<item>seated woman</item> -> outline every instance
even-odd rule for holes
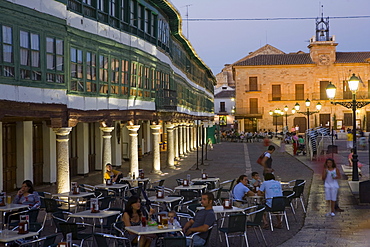
[[[30,210],[31,209],[35,209],[40,207],[41,203],[39,195],[34,189],[33,187],[33,183],[29,180],[25,180],[22,184],[21,188],[18,192],[13,201],[13,204],[24,204],[29,205]]]
[[[107,163],[106,166],[106,171],[104,175],[104,179],[112,179],[112,182],[117,182],[117,183],[121,181],[119,180],[123,177],[122,172],[116,171],[118,170],[113,170],[112,165],[109,163]]]
[[[348,156],[349,166],[352,167],[353,165],[353,156],[354,150],[352,147],[351,152]],[[363,164],[358,161],[358,168],[360,168],[360,170],[363,166]]]
[[[125,211],[122,217],[125,226],[138,226],[141,224],[141,220],[143,215],[141,210],[141,200],[139,197],[135,196],[131,196],[128,200],[128,201],[125,207]],[[139,247],[148,247],[150,246],[152,241],[156,236],[154,235],[144,235],[140,237]],[[137,241],[138,237],[136,234],[132,233],[129,232],[129,236],[128,237],[133,244],[137,244]],[[153,212],[152,209],[149,216],[150,219]]]

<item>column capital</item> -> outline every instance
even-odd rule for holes
[[[114,127],[99,127],[101,131],[110,133],[111,132],[114,130]]]
[[[161,127],[161,125],[150,125],[150,128],[154,130],[159,130]]]
[[[140,126],[141,125],[129,125],[127,126],[126,126],[129,131],[136,132],[139,130]]]
[[[57,136],[57,137],[56,141],[59,142],[68,142],[69,138],[68,137],[69,134],[72,129],[72,127],[64,127],[62,128],[53,128],[53,130]]]
[[[166,124],[165,126],[168,132],[172,132],[174,129],[175,125],[173,124]]]

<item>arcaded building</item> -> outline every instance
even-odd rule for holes
[[[298,127],[300,132],[304,132],[309,127],[325,126],[333,129],[352,128],[352,110],[339,105],[332,105],[326,94],[326,88],[330,81],[336,86],[337,90],[335,101],[350,102],[352,98],[352,94],[348,87],[347,81],[354,72],[362,81],[357,92],[357,100],[362,101],[370,101],[370,51],[358,52],[340,52],[336,50],[341,45],[335,42],[335,36],[329,36],[329,20],[325,18],[319,18],[316,23],[316,34],[310,40],[308,53],[301,51],[287,54],[269,45],[232,64],[232,68],[236,89],[236,111],[235,115],[240,131],[276,130],[282,131],[285,126],[290,131],[292,127]],[[370,132],[370,106],[366,106],[356,111],[356,127]],[[318,112],[310,115],[308,124],[307,115],[298,113],[292,114],[291,110],[297,102],[300,106],[300,112],[307,113],[305,103],[307,99],[311,102],[310,113],[317,111],[315,107],[319,102],[323,108]],[[286,105],[289,110],[281,116],[270,115],[269,112],[279,108],[282,112]]]
[[[44,183],[57,183],[58,192],[69,191],[70,177],[84,175],[96,170],[104,171],[106,162],[118,166],[124,165],[122,171],[139,174],[139,153],[153,153],[153,169],[149,172],[160,173],[163,166],[173,167],[175,159],[189,152],[199,145],[195,137],[197,132],[195,122],[213,120],[214,110],[213,88],[216,80],[211,71],[198,56],[187,39],[181,33],[181,18],[178,12],[168,1],[162,0],[103,0],[56,0],[44,1],[0,0],[0,19],[0,125],[2,129],[0,164],[0,190],[11,191],[20,186],[24,179],[31,179],[37,185]],[[159,164],[159,143],[166,143],[167,164]],[[123,158],[131,161],[123,163]]]

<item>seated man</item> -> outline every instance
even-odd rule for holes
[[[119,180],[123,177],[122,172],[115,170],[113,170],[112,165],[109,163],[107,163],[106,166],[106,171],[104,175],[104,179],[112,179],[112,182],[117,182],[117,183],[121,181]]]
[[[233,194],[234,204],[236,207],[240,207],[242,208],[248,206],[247,204],[243,204],[243,202],[245,195],[249,196],[253,196],[256,194],[253,192],[247,187],[249,183],[248,179],[246,175],[242,175],[238,178],[237,183],[233,189]]]
[[[193,219],[188,221],[183,228],[183,231],[187,237],[189,235],[196,232],[200,232],[200,234],[193,236],[194,246],[198,246],[198,245],[202,246],[205,244],[209,227],[213,225],[216,219],[215,214],[213,210],[214,195],[211,193],[204,193],[201,197],[201,203],[204,208],[196,213]],[[190,246],[191,240],[187,238],[187,246]]]
[[[275,181],[275,177],[273,173],[268,173],[264,176],[265,180],[262,184],[259,191],[258,190],[258,195],[262,196],[264,195],[266,199],[266,210],[269,210],[272,206],[272,198],[278,196],[282,196],[282,187],[279,181]],[[281,218],[277,216],[277,220],[278,222],[276,226],[274,227],[279,228],[281,228],[282,227]],[[264,228],[268,228],[268,223],[266,217],[263,218],[264,222]]]

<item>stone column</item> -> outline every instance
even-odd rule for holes
[[[184,141],[183,134],[183,125],[181,124],[177,127],[179,128],[178,137],[179,137],[178,139],[179,143],[178,141],[179,145],[179,156],[182,157],[184,156],[184,148],[183,141],[184,143],[183,139]]]
[[[191,150],[190,144],[191,142],[191,128],[189,123],[187,123],[186,126],[187,131],[187,135],[186,137],[187,141],[186,144],[187,142],[186,148],[188,154]]]
[[[160,141],[160,137],[159,132],[161,128],[161,125],[150,125],[151,131],[153,138],[152,144],[153,146],[153,152],[152,169],[151,173],[160,174],[162,173],[160,169],[160,147],[159,143]]]
[[[139,170],[138,151],[138,131],[140,127],[140,125],[130,125],[132,126],[127,126],[127,128],[129,131],[129,136],[130,136],[129,141],[129,145],[130,165],[130,171],[133,176],[134,173],[136,178],[139,174]]]
[[[101,176],[103,184],[104,182],[105,167],[107,163],[112,163],[112,157],[111,138],[112,137],[111,133],[114,129],[114,127],[100,127],[100,129],[103,133],[103,154],[102,165]]]
[[[69,152],[68,143],[69,139],[68,135],[72,129],[71,127],[66,127],[62,128],[55,128],[52,130],[56,133],[57,137],[56,141],[57,155],[57,193],[62,193],[70,191],[70,185],[69,162]]]
[[[193,141],[193,150],[196,150],[197,146],[197,141],[196,137],[197,135],[196,128],[197,126],[194,122],[192,130],[193,136],[192,135],[193,139],[192,137]]]
[[[174,130],[174,151],[175,159],[177,160],[181,159],[179,157],[179,133],[178,135],[179,131],[179,126],[176,122]]]
[[[190,141],[190,151],[193,151],[194,149],[194,128],[192,122],[189,126],[190,136],[189,135]]]
[[[167,136],[167,166],[172,169],[176,168],[175,167],[175,163],[174,162],[175,158],[174,139],[174,127],[176,127],[172,124],[166,124]]]
[[[187,146],[187,139],[188,133],[186,124],[185,122],[182,126],[183,132],[183,150],[184,156],[188,153]]]

